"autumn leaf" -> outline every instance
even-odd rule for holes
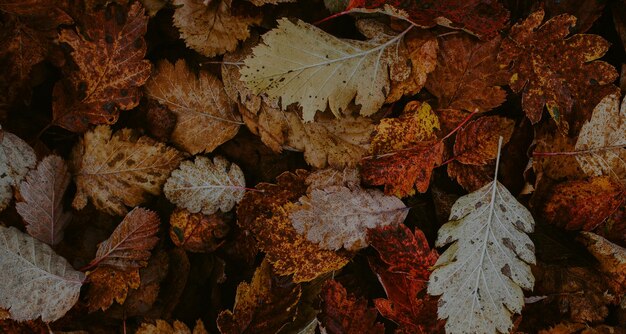
[[[178,169],[172,172],[164,187],[164,193],[169,200],[180,207],[188,210],[192,213],[200,212],[207,215],[213,214],[219,210],[226,212],[230,211],[244,196],[245,182],[242,170],[236,165],[219,156],[215,157],[212,161],[205,157],[197,156],[193,163],[189,161],[182,162]]]
[[[256,6],[262,6],[268,4],[274,4],[292,2],[296,2],[296,0],[247,0]]]
[[[544,14],[543,9],[535,12],[522,22],[513,26],[507,38],[503,40],[498,58],[501,64],[510,67],[511,77],[509,84],[513,91],[522,94],[522,108],[533,124],[540,120],[545,105],[562,132],[566,134],[573,118],[570,114],[575,103],[583,104],[588,97],[589,92],[600,89],[614,81],[617,76],[615,69],[608,63],[596,60],[604,55],[610,44],[600,36],[588,34],[579,34],[566,38],[569,33],[569,29],[575,25],[577,18],[568,14],[559,15],[547,21],[542,25]]]
[[[103,126],[98,126],[94,130],[87,132],[73,149],[70,165],[78,189],[72,204],[75,209],[81,209],[85,207],[90,197],[97,208],[110,214],[123,215],[128,211],[126,206],[134,207],[144,202],[149,194],[159,195],[162,187],[171,171],[177,167],[183,156],[179,152],[146,136],[138,137],[135,132],[129,129],[122,129],[113,134],[110,128]]]
[[[368,41],[344,40],[335,37],[303,21],[292,22],[284,18],[279,20],[278,27],[263,35],[263,43],[254,47],[252,55],[244,60],[245,65],[241,70],[241,79],[255,93],[264,93],[273,98],[281,98],[281,105],[283,110],[293,103],[298,103],[302,108],[304,122],[313,121],[317,111],[325,111],[328,105],[335,116],[340,117],[353,99],[356,104],[361,105],[360,115],[367,116],[377,112],[384,102],[390,87],[389,73],[400,59],[394,56],[396,47],[408,30],[395,36],[381,35]]]
[[[158,215],[152,211],[138,207],[136,207],[126,215],[122,221],[116,228],[108,239],[99,244],[97,252],[95,257],[88,267],[93,267],[97,265],[109,266],[121,270],[135,269],[146,266],[151,251],[158,241],[157,233],[159,228],[160,221]]]
[[[89,283],[86,295],[87,301],[87,305],[89,312],[94,312],[98,310],[106,311],[115,301],[120,304],[124,303],[130,290],[139,288],[140,284],[140,275],[138,269],[132,269],[124,271],[109,267],[102,266],[89,273],[87,277]]]
[[[606,275],[608,285],[613,293],[623,299],[626,292],[626,249],[611,242],[602,237],[590,232],[582,232],[578,238],[587,248],[592,255],[599,261],[599,270]]]
[[[263,261],[256,270],[250,283],[244,282],[240,283],[238,287],[233,311],[227,310],[221,311],[217,319],[217,325],[221,334],[268,333],[278,333],[286,323],[291,322],[295,317],[297,309],[296,305],[300,299],[301,293],[300,285],[292,283],[287,279],[275,276],[272,272],[272,267],[268,261]]]
[[[177,209],[170,215],[170,225],[169,234],[172,241],[175,245],[191,252],[211,252],[217,249],[222,243],[230,228],[226,220],[219,214],[213,214],[208,216],[201,213],[191,213],[185,210]]]
[[[208,334],[203,323],[199,318],[196,322],[195,326],[192,331],[182,321],[175,320],[171,326],[170,324],[164,320],[159,319],[155,320],[155,325],[143,322],[135,334]]]
[[[620,109],[619,94],[613,94],[604,98],[594,109],[591,119],[587,122],[583,124],[575,146],[577,151],[576,158],[584,172],[588,175],[593,176],[599,176],[606,175],[626,186],[626,98],[622,103]]]
[[[428,293],[434,296],[440,296],[438,315],[440,319],[446,319],[446,333],[485,332],[508,332],[513,325],[511,319],[512,313],[520,313],[524,304],[522,288],[529,290],[533,288],[534,280],[529,264],[535,263],[534,245],[526,233],[533,232],[534,221],[530,212],[518,202],[504,186],[497,181],[497,160],[494,180],[479,190],[459,198],[452,207],[449,222],[441,227],[438,233],[436,244],[439,248],[451,243],[447,250],[440,256],[429,279]],[[466,293],[460,294],[456,292],[467,288]],[[502,138],[497,149],[500,151]]]
[[[420,27],[427,28],[439,25],[454,29],[460,29],[482,38],[489,38],[495,36],[508,20],[508,12],[499,2],[475,0],[466,1],[460,0],[445,0],[441,1],[431,0],[417,2],[396,0],[390,1],[368,0],[350,0],[347,7],[356,11],[375,12],[381,12],[404,19]]]
[[[83,273],[74,270],[67,260],[56,254],[48,245],[29,236],[12,227],[8,228],[0,226],[0,265],[3,269],[0,274],[0,308],[8,309],[12,319],[20,321],[36,319],[40,317],[45,322],[51,322],[63,317],[68,310],[76,303],[85,277]]]
[[[160,62],[157,69],[145,86],[147,96],[166,106],[175,114],[177,121],[171,136],[172,142],[191,154],[210,152],[236,135],[241,123],[240,118],[235,112],[233,103],[229,101],[222,84],[216,77],[205,71],[201,71],[198,76],[189,70],[184,60],[179,60],[173,65],[167,61]]]
[[[613,327],[605,325],[591,326],[589,324],[581,323],[564,322],[556,325],[548,329],[543,330],[539,331],[539,334],[591,334],[614,333],[619,333],[619,329],[617,327]]]
[[[16,209],[27,224],[26,229],[30,235],[49,245],[53,246],[57,244],[63,239],[64,229],[71,217],[71,213],[63,211],[62,199],[71,178],[66,165],[62,158],[56,155],[50,155],[43,159],[36,168],[26,175],[26,180],[21,183],[19,187],[20,195],[24,200],[16,203]]]
[[[289,218],[288,213],[298,199],[306,193],[307,186],[305,182],[308,172],[298,169],[295,173],[285,172],[276,178],[277,184],[260,183],[256,187],[260,192],[247,192],[237,208],[238,225],[251,232],[256,238],[259,248],[266,253],[266,257],[272,265],[276,274],[281,275],[292,275],[295,283],[310,281],[322,274],[339,269],[346,265],[350,257],[344,253],[320,249],[319,246],[309,241],[295,230]]]
[[[434,71],[430,73],[426,82],[426,89],[438,98],[438,109],[455,109],[473,112],[486,112],[499,106],[506,100],[506,91],[499,86],[507,84],[505,73],[497,64],[497,56],[501,40],[499,36],[488,41],[482,42],[468,36],[458,34],[439,38],[440,50],[437,57],[437,65]]]
[[[540,123],[535,127],[534,148],[532,160],[532,164],[534,171],[537,176],[536,187],[543,178],[561,181],[567,179],[584,179],[586,175],[580,166],[575,155],[555,155],[549,154],[555,152],[570,152],[575,151],[576,138],[572,138],[561,135],[556,129],[556,125],[548,123]]]
[[[17,187],[27,174],[29,170],[35,167],[37,161],[34,150],[24,141],[17,136],[4,130],[0,127],[0,211],[4,210],[9,204],[13,196],[12,187]]]
[[[456,161],[451,161],[447,166],[447,172],[449,177],[457,182],[464,189],[469,192],[475,191],[481,188],[486,184],[492,181],[492,177],[495,169],[495,164],[493,159],[491,163],[483,165],[473,165],[463,164]]]
[[[579,230],[590,231],[594,229],[603,222],[618,208],[623,201],[624,193],[622,188],[608,177],[595,177],[588,180],[576,180],[563,182],[558,184],[546,191],[545,198],[542,198],[541,212],[546,222],[562,227],[568,230]]]
[[[146,46],[143,36],[146,32],[148,19],[140,4],[137,2],[131,5],[126,14],[120,6],[112,5],[85,19],[80,33],[69,29],[63,29],[59,36],[59,42],[68,44],[72,50],[71,57],[77,69],[67,69],[64,81],[56,84],[53,93],[53,123],[74,132],[84,132],[90,124],[112,124],[116,122],[121,110],[130,110],[138,105],[141,94],[140,88],[149,77],[151,68],[150,62],[143,59],[146,53]]]
[[[498,138],[503,136],[503,145],[509,141],[513,132],[514,125],[514,121],[500,116],[487,116],[476,119],[458,131],[454,146],[454,159],[460,163],[474,165],[484,165],[496,158],[498,150]]]
[[[318,316],[321,332],[331,334],[370,334],[379,333],[381,334],[385,332],[384,325],[376,322],[377,312],[373,308],[368,308],[366,299],[349,296],[345,288],[339,283],[333,280],[328,280],[322,290],[321,296],[322,302],[322,308],[321,312]]]
[[[261,23],[262,16],[256,15],[236,15],[232,14],[233,0],[202,1],[198,0],[174,0],[173,4],[176,8],[173,17],[173,24],[179,29],[181,37],[187,46],[207,57],[211,57],[235,50],[239,41],[244,40],[250,36],[249,26]]]

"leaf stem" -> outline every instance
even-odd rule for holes
[[[503,141],[503,137],[499,135],[498,148],[496,161],[494,177],[494,181],[498,180],[497,179],[499,168],[499,163],[501,154],[501,150]]]
[[[345,10],[341,12],[336,13],[329,16],[313,23],[313,25],[317,26],[325,22],[336,18],[350,13],[352,12],[352,9],[348,9],[350,10]]]
[[[463,127],[471,118],[474,114],[478,113],[478,109],[476,109],[468,115],[459,125],[444,137],[440,140],[442,141],[450,137],[451,136]]]

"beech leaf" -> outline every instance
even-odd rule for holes
[[[4,210],[9,204],[13,196],[12,187],[17,187],[29,170],[35,167],[37,161],[34,150],[24,141],[14,134],[5,131],[0,127],[0,211]]]
[[[8,228],[0,226],[0,283],[0,308],[8,309],[12,319],[19,321],[33,320],[39,317],[45,322],[51,322],[63,317],[68,310],[77,302],[85,275],[78,271],[74,270],[67,260],[56,254],[48,245],[29,236],[12,227]]]
[[[245,190],[245,182],[243,172],[238,166],[218,156],[211,160],[205,157],[197,156],[193,163],[189,161],[182,162],[179,168],[172,172],[164,187],[164,193],[169,200],[178,206],[186,209],[193,213],[201,212],[207,215],[213,214],[219,210],[223,212],[228,212],[243,198]]]
[[[19,185],[20,194],[24,201],[16,203],[16,209],[25,221],[28,234],[51,246],[58,244],[63,238],[64,229],[71,217],[71,213],[63,211],[63,197],[71,178],[66,165],[62,158],[56,155],[51,155],[43,159],[35,169],[28,173],[25,180]]]

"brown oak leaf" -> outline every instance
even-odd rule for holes
[[[175,209],[170,218],[170,225],[169,234],[171,239],[175,245],[191,252],[211,252],[215,250],[222,244],[223,240],[230,228],[223,215],[218,213],[210,215],[205,215],[201,213],[192,213],[183,209]]]
[[[116,122],[121,110],[130,110],[138,105],[141,94],[140,88],[148,79],[151,69],[150,61],[143,59],[146,53],[146,44],[142,36],[146,33],[148,19],[140,3],[135,1],[126,13],[123,8],[117,5],[111,5],[91,16],[85,18],[82,29],[78,32],[70,29],[63,29],[59,36],[59,42],[68,44],[72,50],[71,57],[76,67],[66,67],[66,79],[55,85],[53,95],[53,123],[74,132],[84,132],[90,124],[112,124]]]

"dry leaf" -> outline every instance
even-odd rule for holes
[[[240,283],[237,289],[233,311],[227,310],[221,311],[217,319],[217,325],[221,334],[230,334],[277,333],[287,323],[291,322],[296,317],[297,305],[301,295],[301,286],[293,283],[287,279],[277,277],[273,274],[271,264],[266,260],[257,268],[250,283],[244,282]]]
[[[182,162],[177,170],[173,171],[164,187],[164,192],[167,198],[179,207],[184,208],[193,213],[201,212],[207,215],[213,214],[219,210],[223,212],[228,212],[243,198],[245,191],[245,182],[242,170],[236,165],[219,156],[215,157],[212,161],[207,157],[197,156],[193,163],[189,161]]]
[[[626,186],[626,140],[626,98],[622,103],[620,109],[619,94],[613,94],[606,97],[594,108],[592,118],[582,126],[575,148],[580,151],[576,156],[580,166],[587,175],[594,176],[606,175]]]
[[[71,217],[71,213],[63,211],[63,196],[70,181],[70,175],[66,165],[62,158],[56,155],[51,155],[44,158],[35,169],[28,173],[25,180],[21,183],[19,188],[22,201],[16,203],[16,209],[26,223],[27,232],[32,236],[49,245],[55,246],[63,239],[64,229]]]
[[[493,174],[495,170],[495,164],[493,162],[483,165],[469,165],[460,163],[456,161],[450,162],[447,166],[447,170],[448,176],[454,180],[466,190],[466,191],[471,192],[475,191],[481,188],[487,183],[491,182]]]
[[[337,250],[343,248],[352,252],[369,246],[366,239],[368,229],[384,226],[402,224],[408,213],[408,209],[401,200],[392,196],[386,196],[379,190],[356,187],[351,189],[343,186],[330,186],[322,189],[314,189],[307,195],[300,198],[298,203],[293,207],[289,214],[293,226],[298,233],[305,236],[309,241],[316,243],[323,249]]]
[[[613,327],[605,325],[600,325],[592,327],[588,324],[580,323],[572,323],[564,322],[545,330],[539,331],[539,334],[623,334],[621,328]]]
[[[148,18],[140,4],[137,2],[130,6],[127,14],[119,5],[112,5],[90,17],[86,18],[80,34],[71,29],[63,29],[59,36],[59,42],[68,44],[73,50],[71,56],[78,70],[67,70],[65,81],[55,84],[53,107],[53,123],[69,130],[81,132],[87,130],[89,124],[113,124],[118,120],[120,110],[130,110],[138,105],[141,94],[140,86],[144,84],[150,75],[151,66],[149,61],[143,59],[146,52],[146,45],[142,35],[146,34]]]
[[[191,154],[197,154],[203,152],[211,152],[217,147],[236,135],[241,123],[240,118],[234,111],[235,106],[228,98],[220,81],[213,75],[205,71],[201,71],[198,76],[189,70],[184,60],[179,60],[173,65],[167,61],[160,61],[156,72],[146,84],[146,95],[151,98],[168,107],[176,116],[177,121],[171,137],[172,142]]]
[[[185,210],[175,209],[170,218],[170,225],[169,234],[171,239],[175,245],[191,252],[210,252],[214,251],[222,244],[223,238],[225,238],[230,228],[225,219],[220,214],[213,214],[208,216],[201,213],[191,213]]]
[[[139,288],[140,284],[140,275],[138,269],[133,269],[126,271],[119,270],[114,268],[106,267],[99,267],[88,274],[89,285],[86,293],[88,312],[94,312],[98,310],[106,311],[115,301],[120,304],[124,303],[130,290]]]
[[[12,187],[17,187],[29,170],[35,167],[37,161],[34,150],[24,141],[14,134],[5,131],[0,127],[0,211],[4,210],[9,204],[13,196]]]
[[[261,6],[267,4],[275,4],[282,3],[295,2],[298,0],[247,0],[256,6]]]
[[[173,5],[177,7],[173,16],[173,24],[179,29],[181,37],[187,46],[207,57],[213,57],[226,52],[235,50],[239,41],[244,40],[250,36],[249,26],[261,23],[261,16],[247,16],[233,15],[232,10],[233,0],[213,0],[209,1],[191,0],[174,0]]]
[[[152,249],[156,245],[158,238],[156,235],[159,229],[160,221],[158,215],[152,211],[138,207],[136,207],[126,215],[122,221],[116,228],[108,239],[99,244],[95,259],[91,262],[90,266],[101,265],[109,266],[121,270],[135,269],[146,266]]]
[[[169,323],[163,320],[157,319],[154,325],[147,323],[143,322],[135,334],[208,334],[208,333],[204,326],[203,322],[199,319],[198,319],[192,332],[183,322],[176,320],[173,323],[173,325],[169,325]]]
[[[127,212],[127,206],[134,207],[144,202],[149,194],[158,195],[170,172],[177,167],[183,156],[179,152],[167,146],[148,137],[138,137],[131,129],[122,129],[113,134],[110,128],[106,126],[98,126],[93,130],[86,133],[73,150],[70,167],[75,176],[77,192],[72,204],[75,209],[83,209],[90,197],[96,208],[110,214],[123,215]]]
[[[590,232],[582,232],[579,236],[579,238],[589,251],[599,262],[600,271],[606,275],[608,285],[613,293],[623,299],[626,292],[626,249],[611,242],[602,237]]]
[[[279,20],[278,27],[263,35],[263,44],[257,45],[253,50],[253,55],[245,59],[245,66],[241,70],[241,79],[255,93],[264,93],[273,98],[280,98],[283,110],[293,103],[298,103],[302,108],[304,122],[314,121],[316,111],[324,111],[329,105],[331,111],[339,118],[353,99],[356,104],[361,105],[360,114],[364,116],[374,114],[382,105],[390,88],[389,73],[400,59],[396,55],[396,47],[405,33],[394,36],[382,35],[368,41],[342,40],[326,33],[318,28],[302,21],[294,23],[285,18]]]
[[[503,136],[503,146],[509,141],[513,132],[515,122],[509,119],[498,116],[485,116],[471,122],[461,129],[457,135],[454,146],[454,156],[455,160],[463,164],[478,165],[484,165],[496,158],[498,150],[498,138]]]
[[[58,255],[47,245],[27,235],[12,227],[8,228],[0,226],[0,269],[0,298],[0,307],[9,310],[12,319],[19,321],[36,319],[40,317],[45,322],[51,322],[63,317],[68,310],[76,303],[85,277],[83,273],[74,270],[68,261]]]

